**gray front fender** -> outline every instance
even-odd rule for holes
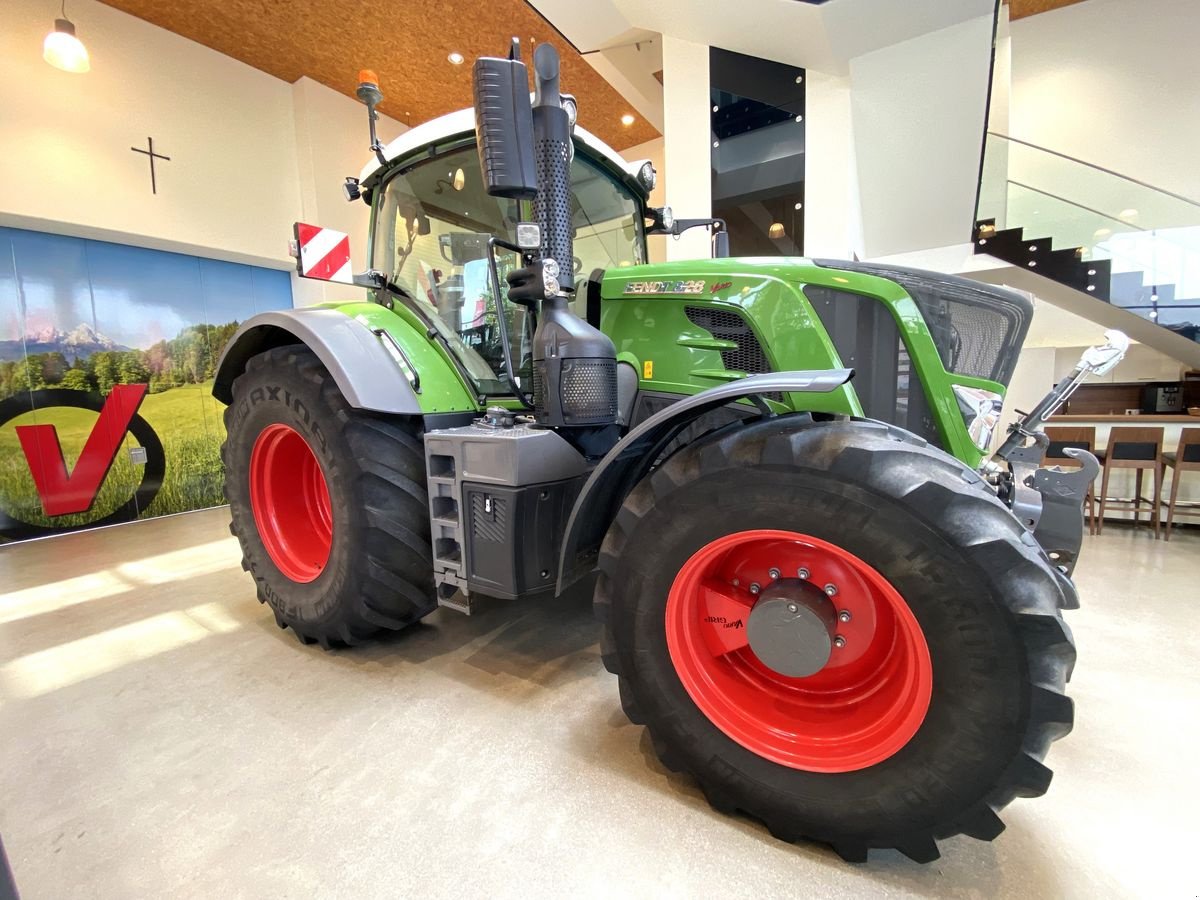
[[[345,399],[353,407],[387,413],[421,415],[421,409],[412,384],[379,336],[359,321],[336,310],[301,308],[260,313],[245,321],[225,347],[216,371],[213,394],[226,405],[232,402],[232,384],[252,356],[278,346],[301,342],[314,352],[333,377]]]
[[[691,423],[704,414],[741,399],[774,392],[832,392],[849,381],[854,373],[852,369],[768,373],[750,376],[684,398],[651,416],[629,432],[598,464],[581,490],[569,518],[560,553],[557,589],[559,593],[588,571],[587,561],[598,547],[625,497],[645,475],[667,446]]]

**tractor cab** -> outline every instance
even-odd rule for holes
[[[511,395],[507,359],[511,359],[516,384],[530,385],[533,318],[530,307],[507,302],[506,274],[522,265],[518,253],[503,247],[495,248],[499,278],[494,286],[489,274],[489,238],[517,241],[517,224],[530,220],[529,201],[489,195],[476,145],[473,110],[468,109],[441,117],[406,133],[382,150],[386,166],[374,159],[361,174],[362,195],[373,206],[369,267],[385,274],[456,350],[479,395],[486,397]],[[646,263],[646,197],[656,178],[650,162],[626,163],[615,151],[582,129],[576,128],[570,169],[570,205],[573,254],[570,273],[575,289],[568,306],[579,317],[586,317],[587,280],[598,270],[624,268]]]

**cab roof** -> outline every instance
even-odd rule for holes
[[[467,108],[435,118],[410,129],[383,147],[384,156],[388,162],[407,156],[424,147],[454,138],[474,134],[475,128],[474,109]],[[631,183],[637,184],[637,172],[647,160],[627,161],[608,144],[577,125],[574,130],[575,140],[590,150],[593,155],[605,160],[615,168],[625,173]],[[360,182],[367,186],[369,179],[374,179],[383,167],[378,158],[374,154],[360,172]]]

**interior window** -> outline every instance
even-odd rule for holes
[[[423,163],[391,178],[385,185],[376,230],[372,267],[389,273],[392,281],[413,295],[420,310],[453,349],[483,394],[509,394],[496,304],[488,274],[487,239],[493,234],[513,241],[517,222],[531,215],[527,204],[489,196],[484,188],[475,147],[469,146]],[[597,166],[577,155],[572,168],[572,206],[575,235],[573,267],[578,295],[576,311],[582,308],[583,283],[593,269],[633,265],[644,261],[644,243],[638,203],[628,191]],[[532,325],[523,306],[502,303],[517,383],[530,374]],[[520,263],[516,255],[502,250],[497,253],[501,293],[506,290],[505,274]]]

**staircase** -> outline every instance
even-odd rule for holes
[[[974,252],[998,259],[1039,278],[1046,278],[1079,293],[1080,302],[1089,299],[1141,318],[1138,340],[1155,346],[1159,341],[1144,338],[1162,335],[1163,351],[1180,358],[1200,356],[1200,202],[1029,142],[988,132],[973,239]],[[1094,309],[1096,321],[1114,321],[1114,316]]]

